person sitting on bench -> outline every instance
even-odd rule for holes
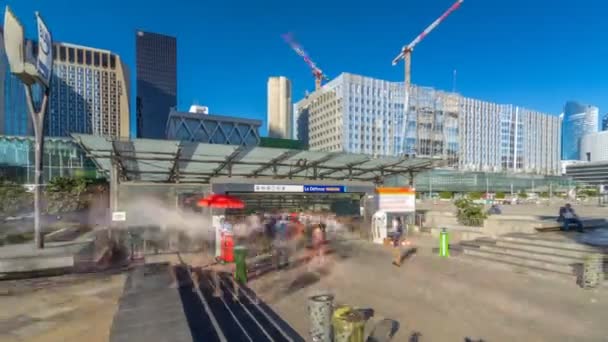
[[[568,232],[570,224],[574,224],[579,232],[583,232],[583,226],[581,220],[579,219],[571,205],[568,202],[564,207],[560,208],[560,217],[562,222],[563,230]]]

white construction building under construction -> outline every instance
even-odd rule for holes
[[[541,174],[560,174],[560,119],[556,116],[536,112],[511,105],[502,105],[463,97],[456,93],[440,91],[430,87],[411,86],[407,116],[404,110],[404,93],[403,82],[393,82],[347,73],[343,73],[294,105],[297,138],[309,146],[310,150],[358,153],[380,156],[414,155],[422,157],[444,157],[452,168],[475,171],[494,171],[525,172]]]

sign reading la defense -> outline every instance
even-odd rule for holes
[[[342,185],[304,185],[304,192],[309,193],[342,193],[346,192],[346,187]]]

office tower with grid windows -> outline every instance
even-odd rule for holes
[[[412,86],[407,115],[404,115],[404,94],[403,83],[385,81],[357,75],[343,73],[294,105],[296,117],[298,139],[309,144],[310,150],[331,151],[342,151],[372,155],[436,157],[447,159],[447,166],[463,170],[497,172],[524,172],[542,174],[560,174],[560,117],[546,114],[511,105],[505,105],[463,97],[459,94],[440,91],[429,87]]]
[[[602,123],[602,128],[601,126],[602,131],[608,131],[608,113],[607,113],[603,116]]]
[[[53,48],[54,61],[49,104],[44,123],[46,136],[68,136],[72,133],[82,133],[116,137],[129,137],[130,124],[129,113],[129,88],[128,69],[119,56],[107,50],[65,43],[54,43]]]
[[[578,160],[580,156],[580,146],[582,137],[587,134],[599,132],[599,111],[598,107],[583,104],[573,101],[568,101],[564,107],[564,113],[562,125],[562,160]]]
[[[422,156],[441,156],[453,163],[457,163],[458,151],[458,119],[459,95],[438,91],[432,88],[413,86],[409,104],[409,114],[406,119],[404,115],[404,88],[402,82],[392,82],[348,73],[344,73],[295,104],[298,139],[308,144],[311,150],[332,151],[342,151],[381,156],[415,155]],[[423,121],[423,125],[416,125],[417,120]]]
[[[137,137],[144,138],[165,139],[165,130],[170,111],[176,107],[177,103],[177,38],[155,33],[140,31],[136,31],[136,66],[137,88],[136,106],[137,128]]]

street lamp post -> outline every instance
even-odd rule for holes
[[[36,60],[26,60],[24,31],[23,27],[7,5],[4,20],[4,44],[11,72],[19,78],[24,85],[28,109],[33,123],[35,139],[35,148],[34,207],[34,228],[35,244],[37,248],[44,248],[44,242],[40,224],[42,170],[42,154],[44,138],[44,119],[50,93],[50,81],[52,70],[52,37],[46,25],[37,11],[36,15],[38,32],[38,50]],[[39,106],[36,106],[32,92],[32,87],[37,84],[42,88],[42,99]]]

